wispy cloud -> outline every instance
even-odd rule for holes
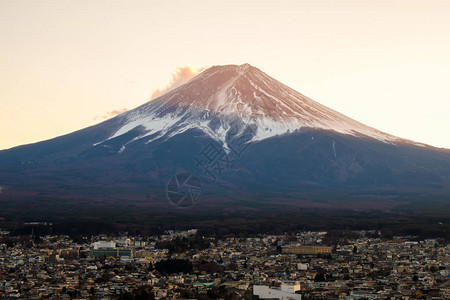
[[[194,67],[186,65],[182,67],[177,67],[172,74],[172,78],[168,84],[164,87],[156,89],[151,96],[151,100],[161,95],[182,85],[194,77],[199,73],[205,69],[205,67]],[[110,111],[103,115],[98,115],[93,119],[96,121],[101,120],[105,120],[116,116],[129,110],[129,109],[124,107],[119,109]]]
[[[111,111],[106,113],[105,115],[97,116],[93,119],[96,120],[103,120],[111,118],[116,116],[129,110],[128,108],[119,108],[121,109],[113,110]]]
[[[159,88],[154,91],[151,96],[151,100],[163,94],[180,86],[188,81],[205,69],[204,67],[196,68],[198,67],[187,66],[187,65],[183,67],[177,67],[173,73],[172,74],[172,78],[168,85],[162,88]]]

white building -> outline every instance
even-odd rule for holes
[[[112,249],[116,247],[116,242],[112,241],[98,241],[93,243],[93,248],[96,249]]]
[[[286,281],[281,284],[281,288],[271,288],[267,286],[257,285],[253,285],[253,295],[257,296],[261,299],[268,299],[291,300],[301,300],[301,294],[296,294],[297,291],[300,291],[300,283],[296,281]]]
[[[130,246],[131,240],[128,238],[120,238],[116,240],[117,246],[120,247]]]

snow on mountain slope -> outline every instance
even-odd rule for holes
[[[135,109],[118,116],[122,125],[108,140],[122,135],[137,127],[145,128],[144,133],[127,142],[122,148],[122,152],[128,143],[145,138],[147,143],[160,138],[167,139],[195,127],[221,143],[227,148],[227,135],[232,131],[238,136],[250,127],[254,133],[251,140],[258,141],[271,137],[291,132],[305,127],[330,130],[349,135],[370,137],[388,143],[393,143],[401,139],[360,123],[320,104],[292,89],[252,66],[246,64],[239,65],[214,66],[204,71],[185,84]],[[105,141],[100,141],[96,145],[100,144]]]

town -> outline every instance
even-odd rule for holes
[[[0,244],[0,297],[30,299],[450,299],[450,247],[445,240],[429,239],[421,240],[413,236],[395,236],[391,239],[382,238],[378,231],[352,231],[342,235],[325,232],[301,232],[278,235],[227,236],[223,237],[203,236],[195,229],[183,231],[166,231],[163,235],[147,236],[112,236],[101,235],[85,237],[75,242],[65,235],[25,236],[10,236],[8,231],[1,231]]]

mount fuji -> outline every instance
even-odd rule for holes
[[[400,139],[364,125],[324,106],[308,98],[277,81],[253,66],[246,64],[238,66],[232,65],[213,67],[203,72],[185,85],[119,117],[123,124],[108,140],[121,136],[142,125],[144,133],[126,142],[121,151],[125,150],[127,144],[151,136],[146,142],[148,143],[161,138],[167,139],[191,129],[198,129],[226,147],[229,133],[234,132],[238,135],[251,127],[254,131],[254,135],[250,141],[259,141],[305,128],[323,129],[355,136],[364,136],[387,142],[394,142]],[[103,141],[94,145],[101,145]]]
[[[0,151],[0,186],[4,187],[0,201],[44,204],[45,199],[74,199],[79,202],[100,200],[104,203],[143,201],[147,203],[166,203],[165,190],[170,179],[177,173],[190,173],[198,177],[203,185],[205,194],[203,198],[225,203],[231,199],[274,199],[291,202],[322,193],[348,195],[383,195],[387,197],[424,197],[428,195],[450,195],[450,150],[437,148],[391,135],[365,125],[322,105],[279,82],[255,67],[246,64],[211,67],[181,86],[136,108],[96,125],[50,140]]]

